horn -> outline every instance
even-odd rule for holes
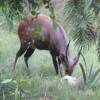
[[[70,41],[69,39],[69,41],[66,48],[66,55],[69,48],[70,42]]]
[[[67,45],[67,50],[69,48],[70,40],[69,41]]]
[[[77,55],[74,59],[74,64],[72,65],[76,65],[79,60],[80,54],[81,56],[82,47],[81,47]]]
[[[69,62],[68,61],[68,51],[70,43],[70,39],[69,41],[66,48],[66,55],[65,53],[66,57],[66,61],[68,62],[66,62],[68,66]]]

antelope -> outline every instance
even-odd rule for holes
[[[28,69],[28,60],[33,53],[34,53],[35,49],[43,50],[47,50],[51,53],[53,64],[57,75],[59,73],[59,69],[58,69],[61,64],[62,64],[65,70],[64,69],[65,74],[71,75],[76,65],[79,60],[81,50],[80,49],[76,57],[72,57],[71,53],[69,49],[69,44],[67,35],[63,27],[60,23],[56,23],[56,27],[54,30],[54,27],[52,19],[49,18],[51,17],[41,14],[37,14],[39,15],[31,15],[29,16],[25,19],[21,20],[21,21],[18,28],[18,34],[20,41],[20,48],[16,54],[15,60],[13,68],[15,70],[16,63],[19,57],[23,55],[24,53],[24,60],[27,67]],[[40,36],[36,36],[34,31],[37,25],[39,25],[40,29],[41,29],[40,34]]]

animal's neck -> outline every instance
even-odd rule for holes
[[[66,57],[67,56],[69,64],[69,66],[72,66],[74,62],[74,60],[71,53],[70,49],[68,47],[67,55],[66,52],[66,48],[68,44],[68,38],[66,37],[69,37],[65,35],[67,35],[65,31],[61,25],[59,25],[60,27],[60,32],[64,34],[62,35],[63,37],[63,43],[62,41],[63,45],[62,44],[63,48],[64,49],[61,48],[62,51],[63,49],[63,55],[64,53]]]

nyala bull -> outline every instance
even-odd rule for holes
[[[58,73],[58,67],[61,63],[62,64],[65,70],[65,74],[71,75],[73,71],[73,70],[77,63],[79,59],[80,55],[80,50],[78,53],[76,57],[72,57],[71,53],[69,49],[69,44],[67,35],[63,27],[58,23],[56,23],[56,27],[54,30],[54,25],[52,20],[48,16],[41,14],[37,15],[33,15],[29,16],[25,19],[21,20],[21,21],[18,28],[18,34],[20,41],[20,48],[16,55],[16,56],[13,68],[15,70],[16,63],[19,57],[23,55],[21,54],[24,54],[24,58],[26,66],[28,67],[28,60],[33,53],[36,48],[40,50],[48,50],[50,53],[52,57],[53,62],[56,73],[57,75]],[[40,31],[39,35],[36,35],[35,30],[38,25],[40,27]],[[58,64],[57,62],[58,60]]]

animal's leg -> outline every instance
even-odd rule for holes
[[[29,48],[27,50],[24,56],[24,60],[27,67],[28,69],[28,60],[33,53],[35,49],[36,48],[42,50],[46,50],[47,48],[46,44],[44,44],[46,43],[39,39],[34,39],[32,43],[31,43]]]
[[[29,47],[26,52],[24,56],[24,60],[27,67],[28,69],[28,60],[33,53],[35,49],[36,48],[33,48]]]
[[[61,62],[59,58],[57,58],[58,67],[58,71],[62,78],[62,73]]]
[[[27,48],[25,47],[21,46],[16,55],[14,64],[13,68],[15,71],[15,68],[18,58],[25,52]]]
[[[58,64],[56,60],[56,56],[55,55],[51,53],[52,58],[54,67],[57,75],[58,75],[59,71],[58,70]]]

